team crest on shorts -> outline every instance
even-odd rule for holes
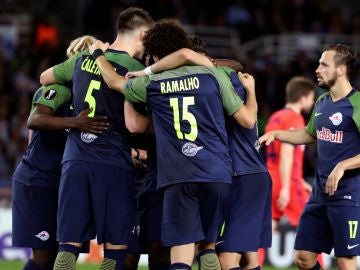
[[[86,143],[90,143],[92,142],[97,138],[99,137],[97,136],[96,135],[91,133],[81,132],[81,140],[85,142]]]
[[[43,241],[47,241],[49,238],[49,233],[46,231],[42,231],[36,235],[35,236],[41,240]]]
[[[199,150],[203,149],[203,146],[198,146],[195,144],[190,142],[186,142],[182,147],[182,153],[187,156],[192,157],[196,155]]]

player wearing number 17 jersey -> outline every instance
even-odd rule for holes
[[[306,128],[284,131],[272,131],[262,136],[259,140],[268,144],[275,139],[296,144],[311,143],[317,141],[318,164],[316,170],[313,192],[301,216],[295,242],[295,262],[299,269],[321,269],[316,260],[317,254],[323,252],[329,253],[334,248],[335,256],[340,270],[356,269],[356,258],[360,253],[360,235],[358,231],[358,223],[360,219],[360,131],[360,93],[352,87],[349,80],[355,65],[356,57],[354,51],[346,45],[337,44],[327,47],[322,53],[316,73],[319,85],[328,88],[328,92],[318,98],[310,120]]]
[[[65,148],[59,196],[58,227],[58,238],[60,246],[54,269],[63,269],[64,265],[69,269],[74,266],[79,246],[86,241],[97,237],[98,243],[104,243],[104,259],[101,268],[112,269],[119,269],[122,264],[135,211],[133,203],[133,165],[131,159],[131,150],[128,139],[129,133],[126,128],[124,112],[124,96],[109,89],[107,85],[103,82],[98,68],[90,53],[84,53],[76,56],[52,68],[57,82],[73,81],[73,104],[75,116],[88,105],[93,109],[90,116],[99,115],[106,115],[110,124],[107,131],[98,136],[90,133],[76,132],[70,132]],[[127,71],[142,69],[143,65],[132,57],[141,57],[143,51],[142,38],[153,22],[147,11],[137,8],[130,8],[120,13],[118,20],[118,33],[117,38],[106,53],[106,57],[118,74],[125,75]]]
[[[195,67],[184,66],[176,69],[163,72],[149,77],[132,79],[127,82],[120,76],[116,76],[104,58],[100,56],[96,61],[106,81],[115,89],[125,94],[126,99],[135,102],[146,102],[151,105],[157,145],[158,175],[158,188],[164,188],[164,201],[162,221],[162,243],[166,246],[171,246],[171,269],[190,269],[194,257],[195,243],[200,241],[214,247],[223,220],[232,172],[228,146],[228,141],[224,118],[224,108],[227,115],[232,115],[241,122],[239,118],[239,112],[244,107],[240,98],[235,92],[227,75],[224,71],[215,68]],[[147,34],[144,39],[144,45],[148,53],[158,59],[181,48],[191,47],[191,43],[187,35],[181,27],[172,21],[165,20],[157,23]],[[91,50],[99,46],[98,42]]]

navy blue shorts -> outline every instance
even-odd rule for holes
[[[139,242],[140,225],[139,224],[137,220],[133,226],[132,226],[128,241],[127,246],[128,244],[127,253],[129,254],[133,254],[137,255],[142,253],[141,250],[141,246]]]
[[[230,184],[222,183],[182,183],[166,187],[164,191],[164,199],[161,232],[161,238],[163,246],[173,246],[194,243],[202,240],[211,243],[215,243],[223,222],[226,208],[227,196],[228,198]]]
[[[161,225],[163,206],[163,193],[160,191],[148,191],[143,193],[139,196],[139,200],[138,204],[140,217],[140,236],[139,238],[141,243],[145,245],[154,242],[161,242]]]
[[[304,250],[316,253],[326,252],[328,255],[334,247],[335,257],[356,256],[360,255],[360,234],[359,230],[360,212],[360,208],[354,206],[332,205],[326,205],[317,203],[310,199],[303,211],[297,231],[295,243],[295,250]]]
[[[133,172],[111,165],[80,161],[68,161],[63,164],[59,195],[58,227],[57,236],[59,242],[84,242],[95,238],[96,235],[98,243],[109,243],[119,245],[127,244],[134,221],[135,210],[134,203],[133,178]]]
[[[271,246],[272,233],[271,220],[271,198],[272,182],[268,173],[259,173],[255,174],[251,174],[234,177],[230,189],[229,211],[227,214],[224,225],[216,246],[217,252],[247,252],[252,251],[256,252],[260,248],[266,248]]]
[[[53,188],[30,186],[17,181],[13,181],[12,186],[13,197],[12,198],[12,243],[14,247],[30,247],[34,249],[57,250],[58,246],[56,239],[56,219],[58,200],[58,188]]]

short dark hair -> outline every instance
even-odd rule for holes
[[[142,26],[148,26],[150,27],[153,23],[154,22],[152,18],[149,14],[148,12],[143,9],[135,7],[130,7],[121,12],[120,13],[118,17],[117,24],[117,32],[119,33],[123,33],[131,31]]]
[[[324,51],[335,51],[334,61],[336,66],[343,65],[345,65],[347,69],[347,78],[351,78],[354,72],[356,63],[356,58],[357,56],[354,50],[348,46],[343,44],[333,44],[335,45],[330,45],[325,48]]]
[[[308,96],[310,93],[315,91],[315,84],[310,80],[304,77],[298,76],[291,78],[286,85],[286,102],[290,102],[291,103],[299,101],[301,97],[306,96]]]
[[[182,26],[176,21],[172,19],[163,19],[156,22],[150,30],[148,31],[143,40],[144,47],[147,54],[160,58],[160,59],[171,53],[176,51],[182,48],[192,48],[192,43],[190,38],[188,34]]]

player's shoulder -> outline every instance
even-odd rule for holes
[[[140,70],[144,68],[144,65],[139,61],[131,56],[127,53],[128,52],[109,49],[105,52],[105,56],[107,60],[115,63],[125,67],[129,70],[134,71]]]

